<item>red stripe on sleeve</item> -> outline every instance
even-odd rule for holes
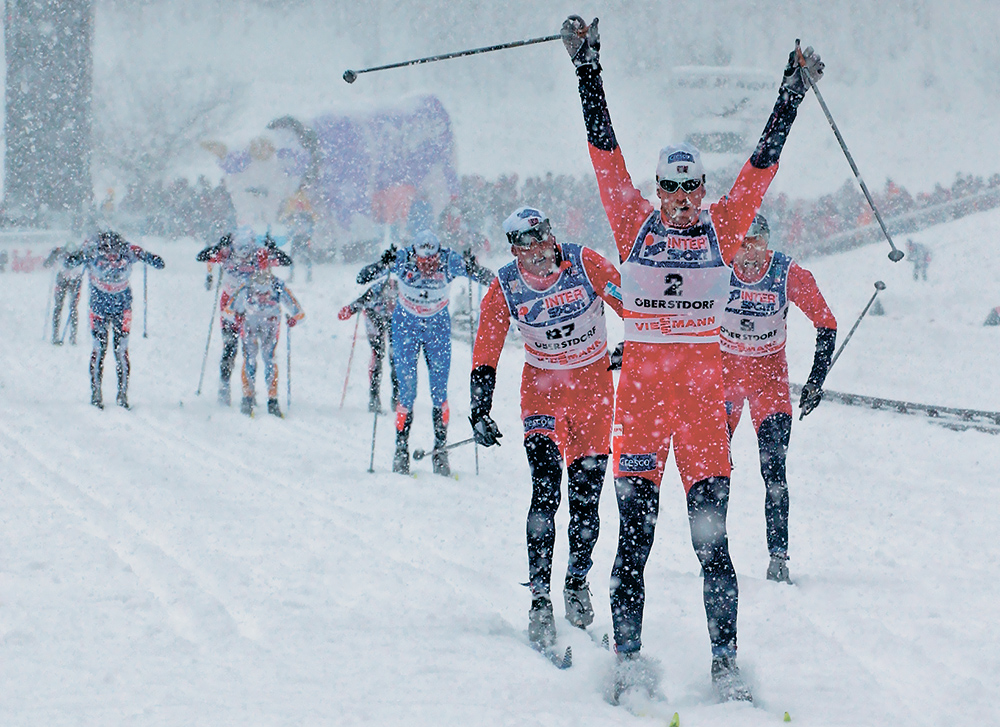
[[[503,347],[510,324],[510,311],[499,285],[499,278],[493,278],[481,303],[479,324],[473,352],[473,369],[481,365],[487,365],[496,369]]]
[[[583,248],[582,255],[584,269],[596,292],[616,313],[619,317],[623,317],[622,300],[611,295],[607,288],[609,283],[620,289],[621,283],[620,273],[611,262],[595,251],[588,248]]]
[[[723,258],[727,265],[731,265],[735,253],[741,245],[747,230],[758,211],[765,194],[778,169],[777,163],[765,169],[758,169],[747,161],[741,170],[728,196],[721,199],[710,207]]]
[[[802,310],[816,328],[824,328],[837,329],[836,319],[819,290],[812,274],[793,262],[790,266],[788,277],[787,289],[789,300]]]

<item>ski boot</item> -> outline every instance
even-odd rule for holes
[[[585,629],[594,622],[594,613],[591,601],[589,585],[585,579],[567,575],[564,586],[565,618],[574,626],[581,629]]]
[[[373,391],[370,394],[368,409],[368,413],[384,413],[381,404],[380,396],[377,392]]]
[[[659,687],[661,680],[661,668],[657,662],[645,659],[637,650],[630,652],[616,652],[616,661],[606,698],[609,703],[615,705],[620,704],[623,696],[634,695],[641,700],[663,700]]]
[[[99,409],[104,409],[102,398],[101,391],[96,388],[92,388],[91,405],[92,405]]]
[[[713,657],[711,668],[712,683],[720,700],[724,702],[733,701],[753,702],[752,694],[749,688],[742,678],[736,664],[735,655],[718,655]]]
[[[396,447],[393,462],[393,472],[407,475],[411,472],[409,468],[410,458],[408,440],[413,418],[412,412],[407,412],[403,414],[404,409],[397,411]]]
[[[221,380],[218,395],[218,403],[223,406],[227,407],[231,406],[231,395],[230,382],[227,380]]]
[[[448,454],[445,449],[447,437],[447,414],[448,410],[446,404],[442,407],[433,407],[432,414],[434,433],[434,447],[432,455],[433,472],[439,475],[451,477]]]
[[[787,555],[771,555],[769,566],[766,573],[767,580],[786,583],[792,586],[787,565]]]
[[[120,390],[117,395],[116,400],[117,405],[129,411],[130,407],[127,399],[127,395],[125,391]]]
[[[253,396],[244,396],[242,399],[240,409],[241,413],[248,416],[253,416],[254,400]]]
[[[541,594],[533,597],[529,613],[528,636],[529,640],[534,647],[540,650],[549,649],[555,645],[556,637],[552,603],[548,594]]]
[[[279,407],[279,403],[277,398],[269,398],[267,402],[267,410],[269,414],[275,416],[279,418],[283,418],[283,415]]]

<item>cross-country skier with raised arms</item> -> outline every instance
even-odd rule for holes
[[[623,366],[618,388],[613,443],[614,472],[620,517],[618,553],[612,575],[611,603],[618,663],[612,701],[641,678],[642,664],[629,664],[639,656],[645,593],[643,574],[652,544],[659,503],[659,487],[671,443],[686,496],[692,542],[704,572],[704,600],[713,654],[711,674],[721,699],[752,700],[736,666],[738,584],[728,548],[726,529],[730,468],[718,330],[728,282],[728,267],[775,173],[782,146],[807,88],[794,53],[790,56],[776,103],[755,151],[739,173],[729,195],[702,211],[706,182],[698,150],[686,144],[663,148],[656,169],[658,210],[645,200],[631,180],[613,130],[602,83],[597,19],[589,26],[578,16],[569,16],[562,27],[562,39],[576,68],[590,152],[602,199],[620,253],[625,335]],[[822,77],[823,63],[809,48],[804,57],[814,80]]]
[[[571,243],[558,243],[544,212],[525,206],[512,213],[502,225],[516,260],[502,267],[482,301],[471,376],[471,421],[476,442],[489,447],[501,436],[490,415],[496,379],[496,368],[512,317],[525,342],[521,389],[521,410],[525,448],[532,475],[532,496],[526,527],[531,605],[529,613],[529,639],[543,649],[553,645],[556,637],[550,588],[555,532],[554,517],[560,503],[563,460],[568,463],[569,529],[569,559],[563,593],[567,620],[578,628],[586,628],[594,619],[587,577],[592,564],[591,555],[599,533],[599,501],[608,459],[614,394],[610,370],[604,309],[605,301],[621,316],[620,276],[612,264],[593,250]]]
[[[114,347],[118,385],[116,403],[125,409],[129,408],[127,395],[130,366],[128,351],[128,340],[132,317],[132,294],[130,280],[133,264],[140,262],[162,270],[166,264],[161,257],[130,243],[116,232],[104,231],[86,242],[80,250],[67,256],[65,266],[85,266],[90,287],[90,324],[93,340],[93,349],[90,362],[90,376],[92,391],[91,404],[103,410],[102,386],[103,364],[109,341],[109,326],[113,329]]]
[[[398,251],[393,247],[384,252],[380,260],[362,269],[357,276],[357,284],[365,284],[389,271],[398,281],[398,300],[392,315],[392,357],[399,384],[399,399],[396,411],[396,449],[393,462],[393,472],[409,474],[409,436],[416,393],[418,356],[422,347],[428,368],[434,432],[433,469],[436,474],[450,475],[450,467],[445,447],[449,415],[447,388],[451,359],[451,320],[448,310],[450,282],[460,275],[487,285],[495,278],[493,272],[479,265],[471,254],[464,257],[450,248],[442,247],[436,233],[425,229],[414,234],[412,244]]]
[[[788,514],[789,502],[785,464],[791,429],[792,413],[785,348],[788,306],[792,302],[804,312],[816,328],[816,345],[812,369],[798,404],[804,416],[814,410],[822,398],[822,389],[835,347],[837,323],[812,275],[783,253],[768,250],[770,228],[763,215],[757,214],[733,260],[728,297],[720,327],[725,398],[730,436],[735,430],[741,417],[744,402],[748,401],[758,441],[761,473],[766,487],[765,514],[770,561],[766,576],[769,580],[791,583],[788,568]]]

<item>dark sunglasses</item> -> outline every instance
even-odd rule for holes
[[[532,229],[516,233],[512,233],[508,235],[509,243],[515,247],[528,248],[537,242],[542,242],[549,238],[551,231],[551,226],[549,220],[543,220]]]
[[[698,179],[690,179],[679,182],[672,180],[663,179],[658,181],[659,187],[668,193],[672,193],[676,192],[678,188],[682,189],[685,193],[690,193],[698,189],[701,185],[702,181]]]

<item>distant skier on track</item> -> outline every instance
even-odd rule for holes
[[[734,258],[728,298],[720,328],[726,407],[730,437],[740,421],[744,402],[748,401],[758,441],[761,473],[766,487],[765,514],[770,561],[766,575],[769,580],[791,583],[788,568],[788,513],[789,501],[785,467],[791,428],[792,414],[785,349],[788,307],[792,302],[809,317],[818,331],[813,366],[799,402],[803,414],[808,414],[821,402],[823,386],[835,347],[837,323],[811,275],[786,255],[768,249],[769,227],[763,215],[757,214]]]
[[[671,444],[686,495],[692,543],[704,571],[703,595],[713,654],[711,673],[716,690],[722,700],[753,700],[750,690],[741,677],[736,663],[738,583],[729,552],[726,528],[730,467],[718,329],[728,281],[728,267],[777,170],[780,153],[807,87],[794,52],[790,55],[776,103],[755,151],[739,173],[730,193],[704,211],[705,179],[699,151],[687,144],[661,149],[656,171],[658,210],[645,200],[631,180],[612,127],[601,76],[597,19],[589,26],[578,16],[569,16],[562,27],[563,41],[576,68],[589,148],[602,199],[620,255],[625,331],[623,367],[617,393],[613,443],[614,470],[620,517],[618,553],[612,575],[611,605],[618,662],[611,698],[615,702],[624,691],[644,684],[642,663],[630,664],[639,656],[645,595],[644,570],[652,545],[659,506],[659,488]],[[809,48],[804,58],[813,79],[820,79],[824,65]]]
[[[392,393],[391,404],[394,411],[399,398],[399,387],[393,360],[391,330],[392,315],[398,295],[398,287],[394,279],[388,278],[372,285],[354,301],[340,310],[337,319],[345,321],[363,310],[366,332],[371,351],[371,358],[369,364],[369,412],[381,412],[381,387],[383,360],[388,349]]]
[[[599,533],[599,504],[608,458],[613,412],[614,391],[608,352],[604,302],[621,315],[620,276],[612,264],[596,252],[573,243],[558,243],[544,212],[524,206],[511,214],[502,224],[516,260],[500,268],[482,302],[471,377],[471,422],[477,443],[491,447],[501,435],[490,415],[496,379],[496,369],[512,317],[525,340],[521,390],[521,414],[527,458],[531,469],[533,492],[526,525],[531,606],[529,613],[529,640],[543,650],[554,645],[556,636],[550,587],[555,534],[554,516],[560,504],[563,459],[568,463],[569,533],[569,561],[563,589],[566,617],[575,627],[586,628],[594,619],[587,577],[592,565],[591,555]]]
[[[392,316],[393,359],[400,390],[396,414],[396,449],[393,462],[393,472],[409,474],[409,435],[416,392],[418,355],[422,347],[427,364],[433,409],[434,445],[432,460],[434,473],[450,476],[449,456],[445,450],[449,412],[447,390],[451,359],[451,322],[448,310],[450,282],[461,275],[488,285],[494,277],[492,271],[479,265],[471,255],[463,256],[451,249],[442,247],[436,234],[429,230],[422,230],[414,236],[412,245],[398,251],[393,247],[384,252],[380,260],[362,269],[356,278],[359,284],[368,283],[388,271],[398,279],[399,297]]]
[[[80,266],[70,266],[67,261],[70,254],[75,251],[73,244],[54,248],[43,263],[43,267],[48,268],[58,264],[53,296],[52,344],[61,345],[67,329],[71,345],[76,345],[78,328],[78,307],[82,284],[83,270]],[[67,323],[62,338],[59,334],[62,312],[65,302],[68,309]]]
[[[259,251],[265,251],[268,264],[288,266],[293,262],[288,255],[280,250],[268,236],[255,234],[250,227],[242,226],[233,233],[224,235],[218,243],[199,252],[196,257],[197,261],[221,265],[222,289],[219,301],[220,323],[223,345],[220,367],[220,385],[218,397],[220,404],[231,406],[231,376],[238,349],[241,321],[237,313],[227,312],[231,300],[237,289],[248,281],[258,268]]]
[[[258,350],[264,363],[267,392],[267,409],[269,414],[279,417],[283,416],[278,403],[278,366],[275,355],[279,334],[282,305],[289,311],[286,320],[288,328],[294,327],[305,315],[298,302],[283,282],[270,271],[267,250],[259,250],[258,267],[249,280],[237,289],[227,306],[226,313],[240,316],[241,322],[240,330],[244,357],[242,377],[243,393],[240,412],[251,417],[256,404],[255,389],[257,358]]]
[[[132,292],[129,281],[133,265],[139,261],[156,269],[163,269],[165,264],[162,258],[130,243],[116,232],[104,231],[85,243],[80,250],[67,256],[66,266],[85,266],[90,286],[90,324],[93,341],[93,350],[90,362],[91,404],[103,410],[102,384],[104,359],[108,346],[110,325],[114,333],[114,353],[118,380],[117,405],[129,409],[127,393],[130,364],[128,350],[128,338],[132,317]]]

